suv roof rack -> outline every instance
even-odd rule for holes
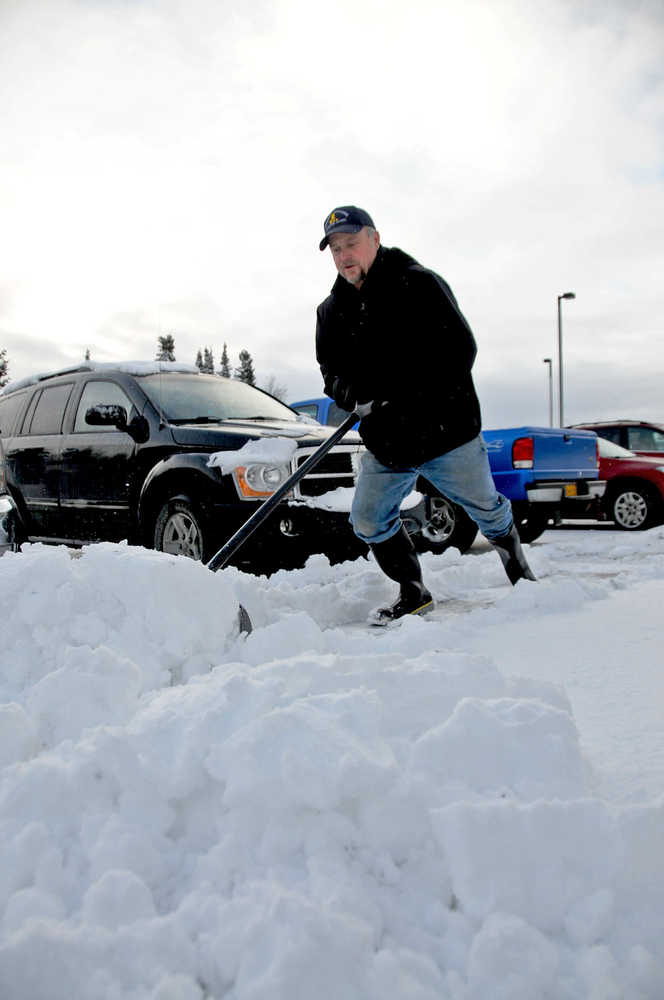
[[[5,395],[55,377],[87,371],[114,372],[123,372],[135,375],[143,375],[170,372],[201,374],[197,366],[177,362],[157,361],[146,361],[102,362],[88,361],[65,367],[52,372],[38,373],[8,384],[0,390],[0,395]]]

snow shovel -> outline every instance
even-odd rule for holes
[[[239,548],[269,515],[287,493],[318,464],[327,453],[354,425],[360,419],[370,412],[372,403],[358,404],[355,410],[347,418],[271,496],[267,498],[249,518],[208,562],[207,567],[214,572],[224,567]],[[240,617],[242,623],[242,613],[247,614],[241,606]]]

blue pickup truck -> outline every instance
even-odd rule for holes
[[[567,508],[578,500],[579,506],[599,503],[607,484],[599,478],[599,458],[596,433],[590,431],[532,426],[482,431],[488,450],[492,474],[498,490],[512,501],[515,521],[522,541],[531,542],[541,535],[550,523],[559,523],[563,498]],[[423,498],[416,506],[402,511],[402,518],[418,549],[440,552],[453,545],[463,553],[472,545],[478,530],[465,511],[440,494],[426,480],[419,478],[416,488]],[[338,426],[349,416],[327,397],[316,397],[289,404],[293,409],[326,425]]]

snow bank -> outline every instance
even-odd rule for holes
[[[546,680],[515,676],[502,665],[521,661],[518,645],[501,641],[505,623],[565,616],[589,605],[611,607],[635,573],[664,583],[664,533],[652,532],[619,545],[568,541],[530,549],[541,583],[508,587],[494,553],[424,557],[425,570],[442,610],[384,633],[360,625],[368,609],[392,590],[370,561],[333,566],[316,556],[300,571],[253,579],[230,569],[216,575],[189,561],[119,545],[91,546],[76,560],[65,551],[34,546],[0,559],[0,614],[4,629],[0,689],[0,993],[4,1000],[311,1000],[487,1000],[660,999],[664,992],[661,928],[664,922],[664,802],[660,799],[627,806],[599,799],[565,692]],[[465,635],[478,630],[494,639],[491,656],[467,651]],[[249,607],[256,628],[249,637],[236,632],[237,602]],[[601,567],[592,581],[582,569],[589,558]]]

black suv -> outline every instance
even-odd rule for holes
[[[201,373],[194,367],[168,363],[142,362],[113,365],[94,363],[9,384],[0,394],[0,489],[16,506],[12,531],[14,539],[79,545],[92,541],[123,541],[207,561],[255,510],[329,435],[331,430],[304,422],[295,411],[267,393],[239,381]],[[334,560],[356,556],[360,550],[345,515],[317,507],[315,498],[336,488],[354,486],[361,443],[358,435],[351,431],[294,490],[238,552],[234,563],[257,572],[299,566],[312,553],[323,552]],[[284,435],[295,439],[297,448],[289,465],[253,462],[223,476],[219,468],[207,466],[211,452],[236,451],[251,440]]]

